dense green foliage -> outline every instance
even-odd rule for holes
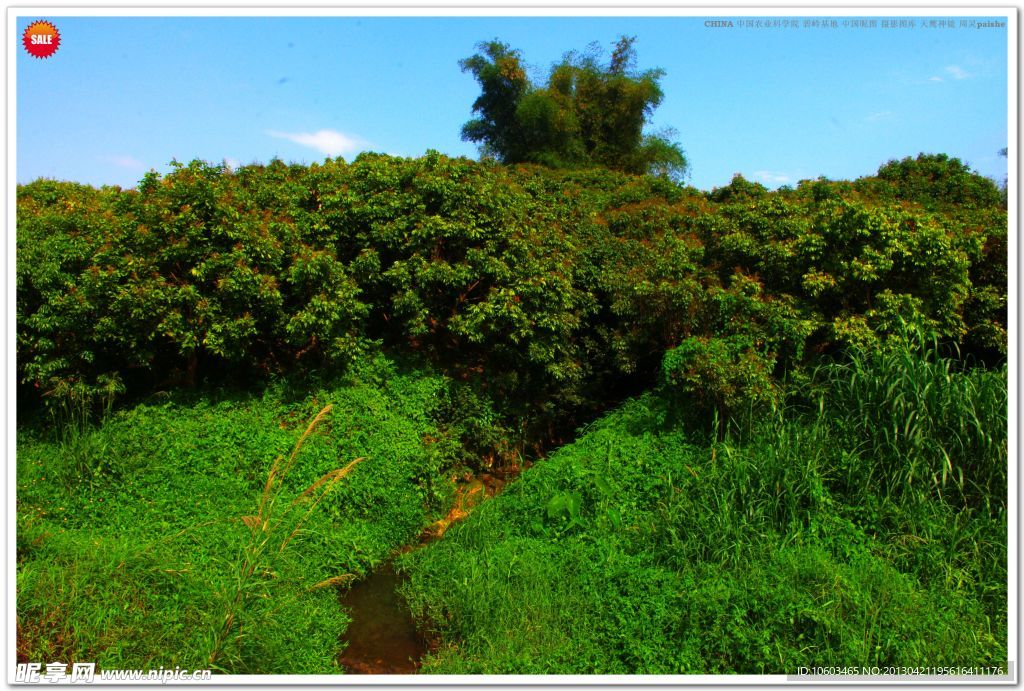
[[[607,65],[600,64],[600,50],[594,45],[585,53],[570,53],[551,69],[547,85],[542,87],[529,82],[520,52],[497,40],[479,44],[479,53],[460,62],[463,71],[472,73],[482,89],[472,108],[477,116],[462,126],[463,139],[481,144],[482,152],[505,163],[536,163],[559,168],[578,168],[596,166],[638,174],[649,173],[679,180],[687,171],[687,160],[678,144],[670,140],[671,131],[655,134],[643,132],[664,97],[658,82],[665,72],[659,69],[636,71],[635,38],[622,37],[617,43]]]
[[[79,418],[54,430],[33,426],[19,430],[17,545],[18,579],[18,657],[28,661],[93,660],[102,668],[210,667],[235,673],[335,673],[338,639],[348,620],[338,605],[335,584],[365,574],[397,547],[409,543],[447,502],[451,489],[439,472],[453,462],[450,439],[432,418],[443,382],[441,377],[402,373],[384,360],[363,366],[357,378],[297,394],[280,385],[263,393],[157,399],[113,414],[98,428]],[[334,406],[305,441],[287,474],[274,457],[287,458],[311,418],[328,402]],[[267,484],[280,489],[276,508],[262,511],[279,529],[263,532],[252,527]],[[332,484],[332,473],[363,457],[347,476]],[[304,496],[313,501],[328,484],[335,485],[317,502],[292,503]],[[277,467],[274,483],[267,479],[272,467]]]
[[[424,663],[431,673],[713,673],[793,674],[800,666],[873,665],[1004,665],[1007,659],[1006,542],[1006,370],[953,373],[930,352],[904,347],[883,358],[859,352],[850,364],[820,369],[809,410],[788,409],[751,422],[744,435],[719,440],[678,424],[672,403],[656,393],[632,401],[584,431],[579,439],[523,473],[517,482],[450,531],[445,540],[405,556],[403,563],[413,578],[405,590],[416,610],[446,643]],[[987,502],[964,505],[959,487],[982,489]],[[940,379],[949,379],[947,390],[927,393]],[[938,459],[948,459],[953,478],[940,469]],[[958,417],[969,409],[975,417],[961,424]]]
[[[706,194],[659,176],[454,159],[433,152],[417,160],[371,154],[304,167],[275,162],[232,170],[195,161],[126,190],[43,180],[19,186],[17,199],[18,559],[18,655],[21,660],[96,660],[103,667],[208,666],[234,672],[332,672],[345,619],[334,589],[366,573],[452,508],[453,479],[489,467],[537,463],[442,540],[404,558],[410,600],[424,625],[440,635],[428,672],[787,672],[802,664],[981,664],[1007,661],[1007,213],[1000,190],[955,159],[930,155],[884,164],[877,175],[850,182],[817,180],[773,192],[740,178]],[[574,57],[564,66],[576,86],[613,89],[607,69]],[[581,425],[618,406],[549,458],[541,458]],[[612,57],[629,79],[630,42]],[[307,436],[306,424],[332,403]]]
[[[721,411],[746,399],[770,399],[772,381],[797,375],[814,354],[854,344],[876,344],[902,322],[918,324],[968,352],[997,357],[1006,350],[1006,211],[978,191],[979,204],[935,211],[946,188],[917,184],[934,166],[930,156],[899,164],[904,173],[849,183],[809,182],[794,190],[753,194],[741,179],[708,195],[658,179],[602,171],[560,172],[537,167],[506,167],[431,154],[415,161],[374,155],[304,167],[275,163],[231,171],[193,161],[164,177],[149,173],[136,190],[100,189],[42,180],[18,188],[18,381],[42,395],[141,393],[233,375],[241,378],[355,362],[378,343],[420,354],[457,379],[469,379],[515,432],[514,445],[538,434],[535,428],[601,409],[625,380],[648,386],[658,377],[663,352],[689,344],[672,358],[678,384],[689,392],[698,376],[701,397]],[[982,191],[995,186],[975,175],[972,185]]]

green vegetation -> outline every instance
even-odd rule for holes
[[[600,63],[601,50],[594,44],[584,53],[571,52],[551,69],[547,85],[542,88],[529,82],[520,52],[497,40],[479,44],[479,53],[460,62],[463,71],[472,72],[482,91],[472,108],[477,117],[463,125],[462,139],[479,143],[483,153],[506,163],[537,163],[558,168],[576,168],[596,166],[638,174],[649,173],[680,180],[687,171],[688,163],[680,146],[670,140],[673,130],[653,134],[642,131],[663,98],[659,82],[665,71],[658,69],[637,72],[634,37],[622,37],[617,43],[606,67]]]
[[[395,548],[413,541],[427,522],[447,504],[450,485],[440,481],[439,468],[448,463],[446,437],[430,414],[443,380],[438,376],[402,372],[384,359],[368,363],[354,379],[311,386],[301,395],[280,384],[258,393],[163,396],[114,413],[100,425],[63,423],[61,437],[35,425],[18,430],[18,657],[29,661],[93,660],[102,668],[210,667],[235,673],[327,673],[336,671],[337,640],[347,621],[333,586],[368,573]],[[326,403],[333,406],[306,435],[307,424]]]
[[[19,661],[94,660],[102,667],[207,667],[238,673],[333,673],[346,618],[335,591],[370,572],[453,508],[454,479],[492,468],[530,468],[439,540],[398,559],[411,578],[403,591],[440,647],[424,663],[430,672],[786,672],[807,664],[998,664],[1007,661],[1007,212],[999,188],[949,157],[925,155],[883,165],[877,175],[850,182],[820,179],[772,192],[740,178],[706,194],[664,177],[611,171],[598,145],[566,168],[455,159],[434,152],[415,160],[371,154],[306,167],[275,162],[231,170],[197,161],[146,177],[131,190],[40,180],[17,188],[18,439],[17,608]],[[601,90],[636,85],[630,41],[621,42],[607,69],[576,56],[554,70],[546,96],[561,77]]]
[[[731,355],[778,378],[797,376],[814,354],[856,344],[878,344],[901,322],[917,324],[974,355],[999,360],[1006,352],[1006,212],[992,183],[974,175],[973,186],[996,197],[942,211],[943,184],[920,185],[918,167],[934,177],[931,156],[899,164],[903,173],[848,183],[817,181],[775,193],[755,193],[742,179],[708,195],[663,180],[598,170],[568,171],[470,162],[433,153],[419,160],[363,154],[352,165],[339,160],[311,166],[249,166],[233,172],[194,161],[164,177],[148,173],[137,190],[96,189],[43,180],[18,188],[18,377],[25,402],[126,390],[130,397],[172,387],[350,365],[382,346],[418,355],[457,380],[468,380],[498,411],[519,445],[552,422],[570,429],[607,406],[624,379],[642,389],[657,378],[663,353],[690,339],[726,339]],[[677,365],[699,371],[693,348]],[[737,395],[724,390],[711,396],[722,402]],[[722,376],[722,386],[733,386],[735,373]],[[959,175],[963,166],[954,161],[945,168]]]
[[[809,392],[813,406],[780,410],[716,441],[716,434],[679,424],[672,392],[664,390],[631,401],[584,431],[579,439],[523,473],[517,482],[449,531],[444,540],[404,556],[403,565],[413,576],[405,594],[445,645],[425,660],[425,671],[436,673],[575,673],[634,674],[794,673],[799,666],[950,664],[997,665],[1006,661],[1006,503],[1006,398],[1006,371],[952,372],[930,352],[905,345],[882,357],[857,352],[849,364],[825,366]]]

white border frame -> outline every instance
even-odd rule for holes
[[[930,7],[923,6],[873,7],[788,6],[755,4],[745,7],[682,7],[666,2],[649,2],[633,7],[603,2],[564,2],[548,5],[453,2],[442,5],[413,0],[409,4],[329,6],[316,5],[289,8],[227,4],[217,7],[186,5],[142,7],[112,3],[99,8],[80,4],[7,6],[7,50],[5,54],[7,83],[6,193],[7,211],[5,337],[3,344],[6,354],[3,378],[6,394],[7,503],[6,562],[7,597],[5,647],[0,658],[8,669],[6,682],[13,685],[16,666],[16,518],[16,389],[14,379],[16,367],[15,257],[17,128],[16,117],[16,69],[20,38],[16,35],[19,18],[99,17],[243,17],[340,16],[428,17],[497,16],[502,17],[621,16],[654,17],[864,17],[989,17],[1007,22],[1008,100],[1008,179],[1009,201],[1008,314],[1009,412],[1008,475],[1008,649],[1012,681],[969,678],[970,685],[1017,684],[1018,624],[1018,499],[1019,495],[1018,458],[1018,236],[1018,97],[1018,9],[1010,7]],[[964,677],[949,680],[930,677],[866,682],[863,678],[790,680],[786,675],[466,675],[215,675],[210,682],[167,682],[171,685],[242,685],[451,686],[774,685],[840,685],[883,684],[948,686],[965,684]],[[138,686],[137,682],[107,682],[101,685]],[[25,686],[51,686],[46,683]]]

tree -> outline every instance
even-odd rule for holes
[[[914,158],[907,157],[899,161],[890,161],[878,169],[877,177],[890,183],[897,198],[917,202],[929,210],[952,207],[966,208],[981,208],[999,205],[1001,194],[996,184],[991,180],[980,175],[958,159],[944,154],[921,154]]]
[[[1003,205],[1005,209],[1008,205],[1008,174],[1004,179],[1002,186]],[[1008,147],[1005,147],[997,153],[1004,158],[1008,158]]]
[[[476,116],[463,126],[462,139],[480,144],[482,153],[508,163],[533,162],[561,168],[600,166],[636,174],[648,173],[678,179],[687,171],[687,161],[678,143],[672,141],[673,129],[651,134],[643,131],[664,96],[658,81],[665,75],[663,69],[636,71],[635,37],[622,37],[617,43],[607,64],[602,64],[600,51],[594,44],[584,53],[570,52],[552,68],[546,85],[540,88],[530,82],[523,67],[521,53],[496,40],[478,45],[480,53],[459,62],[464,72],[471,72],[483,90],[472,106]]]
[[[471,71],[482,87],[482,92],[473,105],[473,112],[480,115],[464,124],[461,137],[466,141],[483,142],[483,154],[502,158],[521,159],[524,150],[521,127],[517,123],[516,112],[523,98],[530,89],[529,81],[522,66],[519,52],[511,49],[508,45],[496,40],[478,45],[480,53],[460,61],[460,66],[464,72]]]

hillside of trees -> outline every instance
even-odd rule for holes
[[[462,136],[481,145],[479,162],[431,151],[416,159],[369,153],[307,165],[274,161],[232,168],[197,160],[145,175],[134,189],[41,179],[17,187],[17,661],[95,661],[100,669],[184,667],[233,674],[325,674],[358,671],[340,661],[355,614],[338,597],[390,568],[425,646],[411,667],[427,674],[795,674],[801,666],[959,665],[1003,673],[1008,663],[1008,218],[1005,190],[944,153],[892,160],[857,181],[809,180],[773,191],[741,177],[707,192],[683,184],[688,162],[671,134],[644,131],[662,97],[659,70],[638,71],[632,38],[621,38],[607,62],[596,52],[568,54],[540,85],[528,80],[520,53],[496,40],[460,64],[482,87]]]
[[[102,188],[42,180],[18,188],[18,375],[23,399],[126,390],[135,396],[163,388],[349,364],[379,345],[415,354],[507,406],[508,419],[528,417],[532,428],[542,420],[602,409],[611,393],[653,384],[662,371],[683,391],[719,412],[774,400],[778,382],[799,376],[816,357],[854,344],[878,347],[903,323],[923,327],[966,356],[997,362],[1006,352],[1006,212],[998,189],[954,159],[930,155],[883,165],[876,176],[851,182],[811,181],[773,193],[740,178],[707,194],[665,180],[600,170],[560,171],[537,166],[505,166],[431,154],[419,160],[365,154],[350,164],[337,160],[305,167],[277,162],[230,171],[198,161],[165,175],[148,174],[137,189]]]

